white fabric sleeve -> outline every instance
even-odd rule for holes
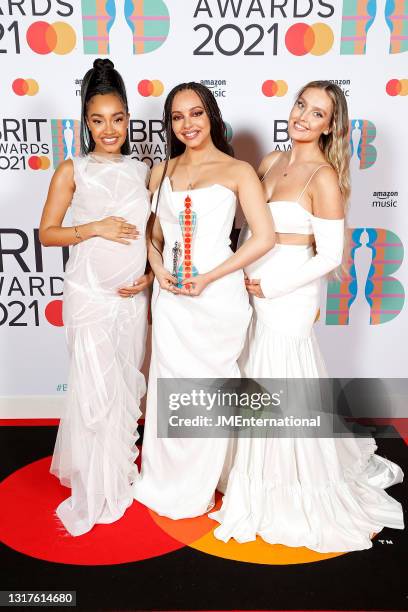
[[[284,270],[280,273],[274,273],[273,277],[265,277],[261,279],[261,288],[263,293],[266,298],[272,298],[284,295],[317,279],[324,276],[341,264],[344,244],[344,219],[327,219],[315,217],[311,215],[311,222],[316,245],[316,254],[291,274]]]

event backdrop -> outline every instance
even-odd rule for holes
[[[404,251],[408,227],[407,152],[408,130],[408,0],[81,0],[0,0],[0,64],[1,68],[0,153],[1,207],[0,246],[0,329],[1,337],[0,416],[59,416],[67,379],[67,358],[61,310],[64,268],[69,249],[41,247],[38,238],[39,219],[53,171],[62,160],[79,155],[80,80],[97,56],[110,57],[124,77],[130,98],[132,156],[151,165],[163,159],[165,152],[161,120],[164,99],[170,88],[181,81],[196,80],[208,85],[219,103],[237,156],[256,165],[269,150],[288,150],[287,118],[297,89],[311,79],[330,79],[341,86],[349,103],[353,190],[348,222],[351,233],[348,273],[340,282],[331,282],[323,291],[320,317],[316,330],[332,377],[405,377],[407,354],[407,310],[404,306],[404,288],[408,279]]]

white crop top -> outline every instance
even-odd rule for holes
[[[267,203],[269,204],[273,218],[276,232],[279,233],[284,233],[310,235],[313,234],[311,219],[313,215],[297,202],[293,201],[272,201]]]
[[[341,264],[344,240],[344,219],[328,219],[316,217],[299,204],[299,201],[273,201],[269,202],[275,225],[276,232],[314,235],[316,254],[298,268],[288,275],[286,270],[276,271],[272,274],[268,273],[268,259],[273,256],[273,249],[257,262],[251,265],[251,270],[246,270],[250,278],[260,278],[263,295],[267,298],[279,297],[322,277]],[[239,244],[246,240],[250,233],[247,227],[241,231]],[[298,199],[300,200],[314,175],[323,165],[315,170],[307,182]],[[263,181],[270,168],[261,179]]]
[[[275,226],[276,233],[288,233],[308,235],[313,235],[312,220],[314,216],[299,203],[310,182],[319,169],[323,167],[331,167],[327,164],[323,164],[314,170],[296,201],[287,201],[283,200],[273,201],[269,201]],[[274,164],[275,159],[261,179],[263,181]]]

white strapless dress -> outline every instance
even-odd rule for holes
[[[152,301],[153,331],[145,429],[142,453],[141,477],[134,483],[134,494],[136,499],[160,514],[175,519],[199,516],[208,511],[214,504],[214,494],[219,482],[228,471],[231,449],[228,439],[157,438],[157,410],[162,409],[157,404],[157,378],[235,378],[240,376],[237,360],[243,348],[247,329],[251,316],[251,309],[244,283],[243,271],[239,270],[212,283],[197,297],[176,295],[164,290],[155,282]],[[234,193],[224,186],[216,184],[206,188],[190,190],[193,211],[198,215],[192,250],[193,263],[200,274],[209,271],[232,255],[229,238],[236,210],[236,198]],[[182,242],[179,214],[184,208],[184,199],[188,192],[172,192],[170,181],[167,177],[163,183],[158,209],[158,213],[165,240],[163,256],[166,269],[172,270],[172,248],[176,240]]]
[[[55,512],[71,535],[80,535],[90,530],[95,523],[110,523],[120,518],[133,500],[131,485],[137,474],[136,459],[137,421],[141,413],[139,408],[140,400],[145,392],[145,382],[140,370],[144,356],[147,325],[148,294],[141,293],[131,299],[123,298],[116,293],[118,288],[131,285],[133,281],[144,274],[146,259],[145,227],[150,213],[149,194],[145,185],[148,169],[145,164],[123,156],[111,158],[92,155],[74,159],[74,176],[76,188],[71,206],[73,226],[112,216],[121,216],[138,227],[143,236],[127,245],[96,237],[73,246],[67,266],[64,284],[64,320],[70,356],[70,367],[66,411],[59,428],[51,468],[62,484],[72,488],[71,496],[60,504]]]
[[[370,536],[385,527],[403,529],[403,517],[401,505],[383,490],[403,479],[402,471],[396,464],[375,454],[376,446],[374,439],[353,437],[323,438],[299,438],[238,438],[234,464],[229,479],[221,510],[208,515],[220,523],[214,532],[215,537],[224,541],[234,538],[239,542],[254,541],[259,534],[267,543],[299,547],[304,546],[319,552],[336,552],[366,549],[372,546]],[[313,277],[316,260],[309,266],[315,252],[308,246],[276,245],[269,253],[246,269],[249,278],[264,280],[265,287],[278,296],[269,299],[253,297],[254,315],[248,331],[246,345],[240,360],[242,375],[249,378],[304,378],[327,377],[326,369],[313,333],[313,325],[319,308],[320,278],[303,282]],[[341,239],[340,222],[315,218],[297,202],[270,202],[277,231],[315,234],[316,243],[324,246],[330,256],[330,245]]]

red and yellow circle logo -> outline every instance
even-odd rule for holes
[[[408,95],[408,79],[392,79],[387,82],[386,87],[386,91],[388,95],[394,97],[399,95],[404,96]]]
[[[46,156],[31,156],[28,160],[28,164],[31,169],[36,170],[47,170],[50,166],[50,159]]]
[[[156,97],[161,96],[164,90],[163,83],[159,80],[149,80],[145,79],[140,81],[138,85],[138,93],[144,97],[149,97],[151,96]]]
[[[74,48],[76,44],[76,34],[73,28],[68,24],[64,22],[56,22],[52,24],[42,21],[38,21],[30,25],[27,31],[26,36],[27,42],[30,48],[36,53],[43,55],[53,52],[59,55],[64,55],[70,53]]]
[[[309,53],[313,55],[318,56],[325,54],[332,48],[334,41],[334,37],[332,29],[327,25],[323,23],[317,23],[312,25],[308,25],[304,23],[298,23],[291,26],[288,30],[285,37],[285,43],[289,52],[297,56],[302,56]]]
[[[45,316],[47,320],[50,324],[61,328],[64,324],[63,319],[63,301],[59,299],[56,299],[51,301],[46,305],[45,310]]]
[[[12,89],[15,94],[19,96],[25,96],[23,95],[33,96],[37,94],[39,90],[39,86],[37,81],[33,79],[27,79],[19,78],[14,80],[12,85]]]
[[[262,85],[262,93],[267,97],[275,97],[273,96],[281,97],[287,94],[288,88],[286,81],[282,80],[266,80]]]

